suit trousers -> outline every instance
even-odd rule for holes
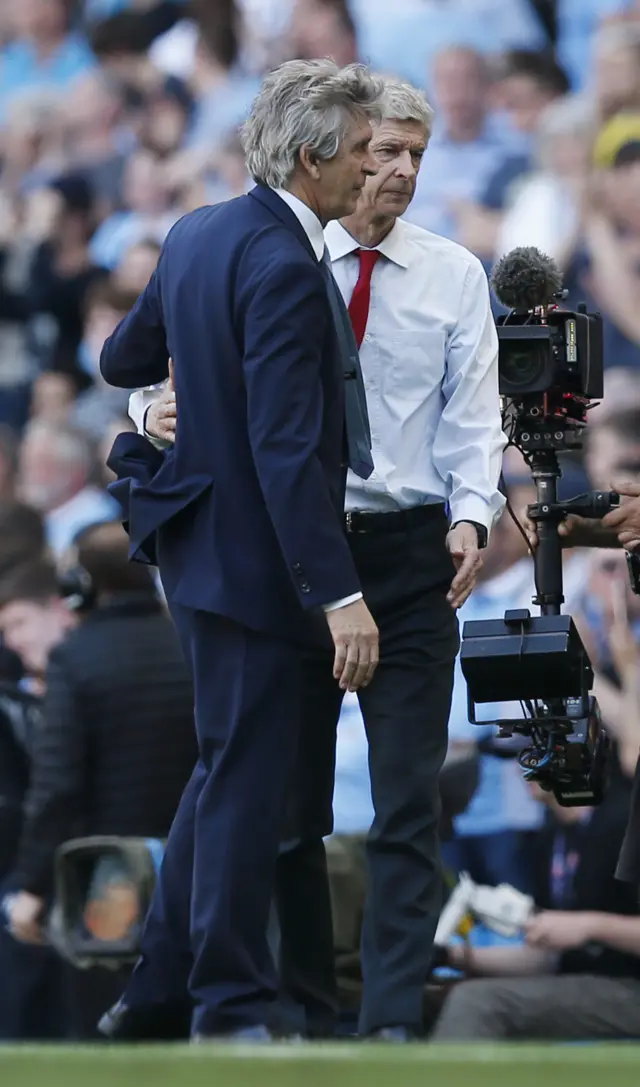
[[[438,828],[440,809],[438,777],[445,758],[455,659],[459,645],[457,616],[445,598],[455,570],[445,545],[448,526],[443,507],[433,506],[433,519],[417,528],[386,534],[354,534],[349,537],[364,596],[380,630],[380,664],[372,682],[359,696],[369,747],[369,762],[375,818],[367,842],[368,891],[363,921],[362,944],[363,996],[359,1028],[365,1035],[385,1026],[400,1025],[421,1030],[423,990],[429,974],[433,941],[443,899]],[[303,671],[302,720],[295,789],[290,808],[287,837],[278,869],[277,888],[281,927],[281,984],[313,1012],[310,1033],[325,1033],[335,1011],[332,926],[322,839],[333,831],[332,807],[337,725],[343,696],[332,677],[331,656],[320,654],[306,658]],[[286,908],[297,896],[308,904],[304,914]]]
[[[249,1025],[271,1023],[277,994],[277,975],[267,940],[267,925],[274,892],[274,875],[298,735],[300,687],[299,651],[292,645],[206,612],[171,605],[171,612],[193,674],[199,759],[182,798],[170,834],[141,943],[141,956],[124,997],[129,1005],[165,1005],[186,1000],[185,981],[194,1007],[192,1032],[205,1035],[224,1034]]]

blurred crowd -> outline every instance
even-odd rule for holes
[[[592,415],[585,454],[565,464],[565,493],[640,477],[640,3],[627,0],[321,0],[4,0],[0,6],[0,627],[5,640],[0,681],[0,815],[0,887],[28,892],[43,907],[52,891],[55,848],[77,832],[164,836],[192,760],[190,687],[153,579],[131,574],[104,463],[115,433],[128,427],[128,392],[106,387],[97,368],[102,345],[147,283],[168,230],[187,211],[249,190],[238,129],[265,71],[288,58],[330,56],[342,64],[358,59],[424,87],[436,111],[434,130],[407,219],[471,248],[489,271],[496,259],[516,245],[536,245],[555,258],[563,271],[569,306],[583,301],[604,316],[606,397]],[[458,673],[451,722],[450,758],[474,761],[478,785],[468,808],[450,821],[444,853],[452,872],[465,870],[482,883],[506,882],[534,894],[531,854],[555,813],[525,786],[515,763],[492,752],[489,731],[469,726],[464,682]],[[595,665],[597,697],[614,742],[615,796],[622,813],[610,840],[623,831],[624,807],[640,744],[640,604],[629,590],[622,556],[608,552],[566,554],[566,595]],[[521,534],[506,514],[493,533],[479,586],[460,618],[488,618],[532,599],[534,574]],[[48,1013],[61,1007],[39,951],[0,947],[7,993],[21,994],[24,1019],[0,1002],[0,1037],[61,1036]],[[336,835],[363,836],[371,815],[364,735],[356,702],[347,698],[341,724],[336,791]],[[514,509],[533,499],[527,468],[508,451],[504,475]],[[75,986],[72,995],[90,1020],[112,993],[102,993],[95,1006]],[[168,760],[143,758],[151,736],[160,736],[157,753],[173,752]],[[31,773],[34,744],[40,761],[35,781]],[[131,804],[112,803],[126,789]],[[124,763],[138,768],[127,781]],[[157,647],[140,657],[141,643]]]

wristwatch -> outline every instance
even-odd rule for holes
[[[458,524],[466,523],[471,525],[476,529],[478,542],[478,548],[482,549],[487,547],[488,539],[488,532],[485,526],[477,522],[466,519],[461,519],[450,526],[451,529],[455,528]]]

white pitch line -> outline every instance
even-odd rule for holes
[[[237,1058],[242,1061],[356,1063],[378,1065],[382,1063],[391,1064],[422,1063],[426,1065],[487,1064],[602,1065],[608,1068],[612,1065],[640,1065],[640,1046],[628,1043],[542,1046],[536,1047],[513,1044],[495,1045],[462,1045],[458,1047],[418,1045],[399,1046],[377,1043],[273,1044],[269,1045],[224,1043],[213,1043],[190,1046],[134,1046],[130,1047],[102,1045],[90,1046],[0,1046],[0,1069],[4,1059],[70,1061],[92,1059],[129,1064],[152,1063],[160,1060],[221,1061]]]

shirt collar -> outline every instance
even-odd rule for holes
[[[377,250],[392,262],[405,269],[409,267],[410,257],[410,247],[403,219],[397,219],[391,230],[381,242],[373,248]],[[325,230],[325,238],[332,262],[336,261],[362,247],[358,241],[349,233],[339,221],[330,221]]]
[[[296,216],[308,237],[318,261],[322,260],[325,247],[325,243],[322,224],[310,207],[297,197],[288,191],[280,188],[273,190],[287,205]]]

